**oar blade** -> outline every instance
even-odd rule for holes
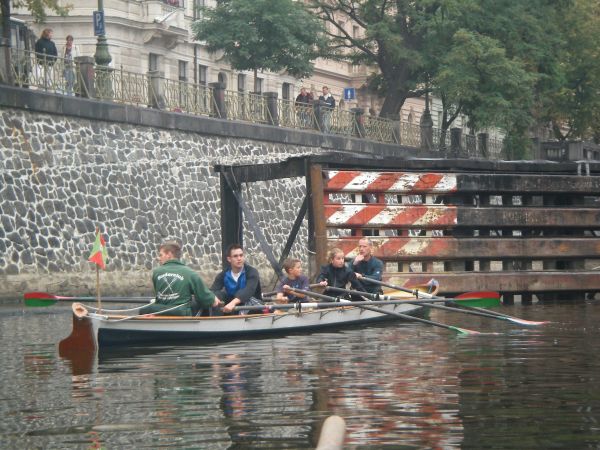
[[[506,320],[522,325],[529,326],[539,326],[544,325],[550,323],[550,321],[530,321],[528,320],[511,317],[507,317]]]
[[[500,300],[501,296],[498,292],[490,291],[479,291],[475,292],[469,292],[456,296],[450,300],[454,301],[458,304],[466,306],[479,307],[491,307],[500,306]]]
[[[24,302],[25,306],[32,307],[44,307],[51,306],[57,303],[58,299],[50,294],[43,292],[28,292],[24,294]]]
[[[466,336],[467,335],[477,335],[481,334],[480,332],[463,328],[458,327],[454,326],[448,326],[448,328],[452,330],[457,332],[460,335]]]

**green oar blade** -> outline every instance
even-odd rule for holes
[[[34,307],[45,307],[54,305],[58,302],[58,298],[49,294],[42,292],[28,292],[24,294],[24,300],[25,306]]]
[[[481,291],[479,292],[470,292],[458,295],[453,298],[448,300],[454,301],[460,305],[475,307],[491,307],[500,306],[500,295],[498,292],[488,291]]]

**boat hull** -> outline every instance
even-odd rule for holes
[[[262,335],[285,334],[353,326],[397,318],[381,312],[366,310],[359,307],[348,306],[295,312],[234,316],[206,317],[138,317],[126,318],[122,316],[89,313],[80,305],[74,304],[73,331],[71,336],[61,342],[60,347],[75,349],[81,340],[82,349],[90,350],[108,346],[124,346],[141,343],[151,343],[158,344],[175,341],[191,341],[212,338],[228,338],[251,337]],[[420,306],[405,304],[378,306],[385,311],[413,315],[423,313]]]

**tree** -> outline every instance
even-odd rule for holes
[[[396,117],[406,99],[423,95],[427,91],[423,84],[425,80],[423,52],[427,29],[423,24],[438,6],[432,1],[416,2],[409,0],[386,1],[382,0],[363,0],[359,1],[339,0],[308,0],[307,4],[313,11],[330,25],[327,35],[329,39],[328,46],[321,51],[328,58],[350,61],[355,64],[364,64],[378,68],[370,80],[370,87],[385,98],[379,115],[386,117]],[[357,32],[345,26],[349,21],[358,28]]]
[[[575,0],[569,9],[565,11],[557,25],[561,40],[554,48],[554,57],[557,62],[547,74],[546,79],[539,92],[539,107],[538,112],[540,123],[551,123],[554,136],[559,140],[592,138],[600,135],[600,57],[600,4],[594,0]]]
[[[314,69],[313,62],[319,55],[318,50],[324,43],[322,23],[305,9],[302,4],[293,0],[219,0],[215,8],[202,8],[202,17],[192,25],[196,40],[205,42],[208,50],[212,52],[222,51],[234,70],[254,70],[254,90],[257,91],[257,70],[279,71],[285,70],[291,75],[301,78],[310,75]]]

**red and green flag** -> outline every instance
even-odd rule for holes
[[[89,262],[92,262],[99,266],[103,269],[105,269],[105,263],[107,258],[107,254],[106,243],[102,235],[97,228],[95,241],[92,250],[88,259]]]

